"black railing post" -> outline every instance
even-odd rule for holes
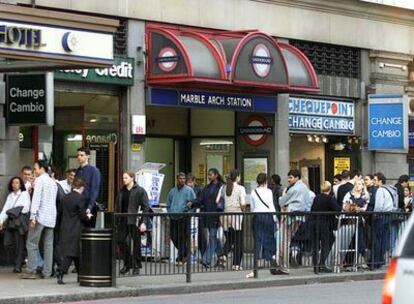
[[[375,214],[373,213],[370,214],[371,220],[371,254],[370,269],[373,270],[374,270],[375,266],[374,263],[376,262],[375,259]]]
[[[191,214],[186,214],[185,217],[187,219],[186,222],[186,228],[187,232],[186,237],[187,237],[186,244],[187,245],[186,252],[186,281],[187,283],[191,283],[191,265],[192,261],[191,252]]]
[[[256,236],[255,229],[255,216],[252,212],[252,216],[253,220],[252,222],[253,240],[253,274],[255,279],[259,278],[258,277],[258,258],[257,253],[258,253]]]
[[[313,259],[312,260],[315,273],[315,274],[319,274],[320,259],[321,255],[319,254],[320,242],[319,233],[320,235],[319,226],[320,217],[318,213],[316,216],[316,234],[313,246],[312,247],[314,251],[312,254]],[[325,223],[328,224],[330,223]]]
[[[112,287],[116,287],[116,260],[117,262],[116,255],[116,236],[117,234],[115,222],[116,219],[115,212],[113,212],[111,217],[112,221],[112,265]]]

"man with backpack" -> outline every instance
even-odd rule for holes
[[[387,231],[391,223],[391,217],[387,214],[376,214],[374,217],[372,229],[374,230],[374,237],[373,252],[371,264],[371,267],[375,269],[381,268],[385,263],[385,252],[388,246],[390,238],[390,234]],[[378,188],[375,195],[375,201],[374,212],[391,212],[396,210],[398,206],[398,194],[397,190],[394,186],[386,185],[386,178],[382,172],[378,172],[374,174],[374,183]]]

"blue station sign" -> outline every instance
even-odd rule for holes
[[[355,131],[355,124],[354,120],[355,114],[355,106],[354,102],[350,102],[331,100],[317,99],[305,97],[289,97],[289,128],[293,133],[307,132],[329,134],[353,135]]]
[[[403,95],[381,95],[374,94],[369,95],[368,116],[369,121],[368,126],[369,139],[368,148],[371,150],[403,150],[408,148],[408,128],[406,104]]]
[[[201,108],[216,109],[238,111],[258,112],[267,113],[275,113],[277,109],[277,100],[275,96],[261,96],[209,92],[191,91],[183,91],[154,88],[150,88],[148,91],[147,103],[151,105],[168,106],[195,108]]]

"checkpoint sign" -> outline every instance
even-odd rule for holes
[[[267,122],[265,118],[261,116],[254,115],[247,118],[246,122],[244,127],[239,128],[239,132],[247,143],[254,146],[258,146],[264,143],[267,139],[269,135],[273,133],[273,128],[267,124]]]

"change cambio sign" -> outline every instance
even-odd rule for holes
[[[408,148],[408,128],[406,103],[404,96],[400,95],[380,95],[375,94],[369,95],[368,116],[368,125],[369,141],[368,146],[370,150],[403,150]]]
[[[43,125],[41,124],[53,125],[53,73],[43,73],[41,74],[31,74],[7,75],[6,81],[7,91],[6,97],[7,101],[7,124],[10,125]]]

